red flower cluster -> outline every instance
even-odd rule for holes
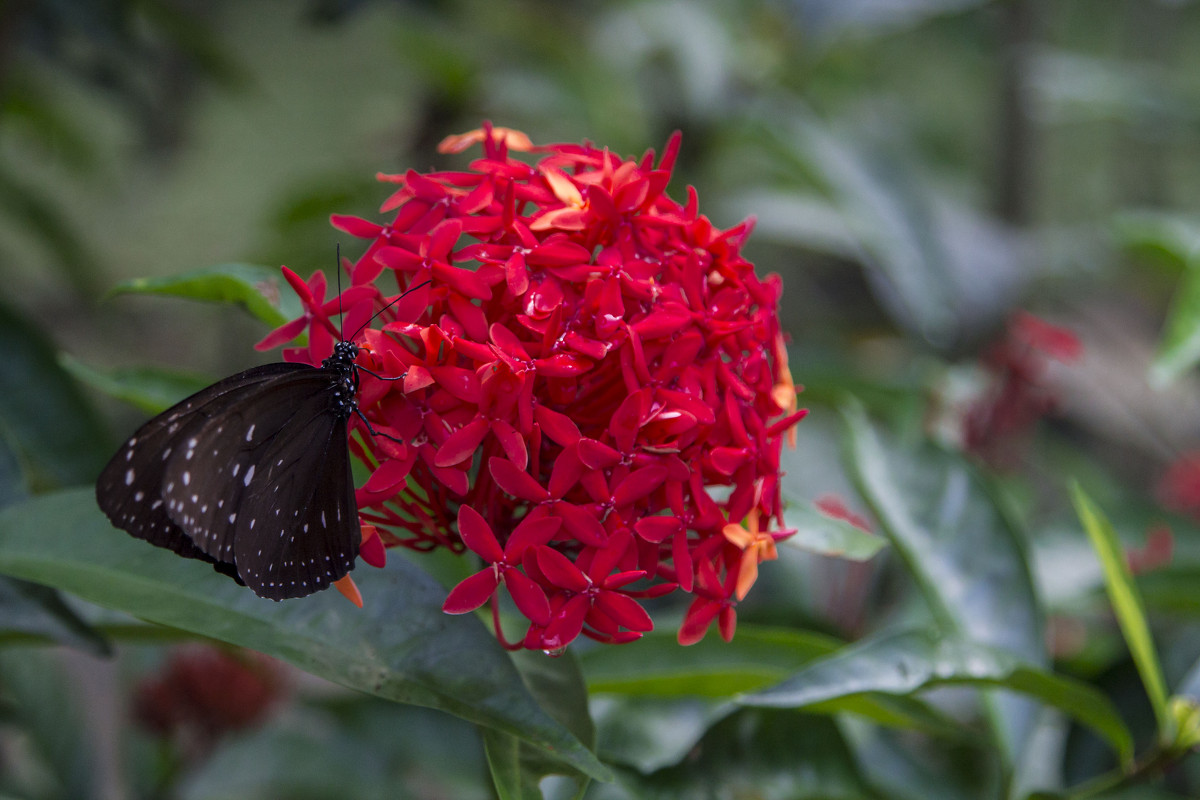
[[[164,738],[183,737],[202,750],[207,750],[223,735],[260,724],[284,693],[284,680],[278,662],[252,651],[235,651],[200,645],[179,648],[171,657],[161,673],[140,683],[134,697],[133,716],[144,728]]]
[[[759,279],[739,251],[752,226],[747,222],[722,232],[700,213],[694,189],[682,205],[665,194],[681,138],[673,135],[661,159],[627,160],[590,144],[534,146],[518,131],[488,127],[442,142],[442,152],[459,152],[480,143],[484,154],[463,171],[379,176],[398,187],[381,209],[395,214],[386,225],[335,215],[334,226],[371,243],[350,270],[351,285],[340,297],[349,333],[402,290],[424,285],[382,314],[382,328],[364,331],[360,364],[388,381],[364,373],[358,406],[381,436],[351,438],[352,450],[373,472],[356,496],[367,531],[364,554],[378,544],[474,551],[486,567],[454,588],[444,604],[449,613],[467,613],[491,601],[498,636],[497,590],[503,585],[528,623],[523,639],[506,646],[559,651],[581,634],[606,642],[631,642],[653,626],[640,601],[679,589],[695,596],[678,636],[684,644],[700,640],[716,618],[726,639],[733,635],[734,609],[781,537],[780,456],[783,436],[800,418],[776,311],[782,288],[777,276]],[[332,351],[334,301],[324,301],[324,277],[306,284],[288,272],[307,313],[260,343],[272,347],[309,328],[309,346],[284,356],[316,365]],[[515,150],[542,154],[533,165],[509,155]]]
[[[1006,338],[990,348],[983,358],[983,365],[990,374],[990,384],[986,392],[973,403],[963,419],[963,444],[967,450],[997,467],[1011,467],[1019,460],[1023,444],[1036,422],[1054,409],[1057,400],[1045,386],[1044,377],[1051,360],[1067,363],[1076,361],[1082,353],[1082,345],[1073,333],[1019,310],[1010,319]]]

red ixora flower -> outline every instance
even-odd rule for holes
[[[653,626],[640,601],[678,590],[698,596],[681,627],[680,642],[696,642],[717,616],[723,636],[732,637],[735,605],[751,587],[759,562],[774,557],[773,541],[784,537],[779,481],[782,438],[801,417],[776,311],[782,288],[778,275],[760,279],[740,253],[753,221],[721,231],[700,213],[694,188],[682,205],[665,194],[681,139],[674,134],[657,162],[652,151],[633,161],[589,144],[534,145],[520,132],[488,126],[442,142],[441,152],[460,152],[481,144],[484,153],[464,170],[378,176],[397,188],[382,206],[387,223],[335,215],[333,226],[370,243],[350,271],[342,308],[359,321],[403,291],[428,281],[363,333],[360,363],[389,382],[364,374],[358,405],[375,430],[397,438],[353,436],[350,448],[373,472],[357,493],[361,519],[390,547],[470,549],[486,566],[453,589],[444,605],[448,613],[466,613],[491,602],[497,634],[507,647],[560,651],[580,634],[611,643],[631,641]],[[318,364],[331,342],[323,280],[289,280],[305,302],[306,315],[263,341],[270,345],[310,327],[310,348],[285,352],[286,357]],[[502,586],[529,624],[522,638],[509,644],[500,629],[496,594]],[[514,150],[538,154],[534,164],[510,156]]]
[[[202,645],[191,645],[177,649],[159,673],[142,681],[137,688],[133,704],[133,717],[146,729],[162,737],[187,736],[203,750],[207,750],[223,735],[259,725],[282,697],[286,687],[282,668],[273,659],[251,651],[233,650]]]
[[[981,361],[989,376],[989,386],[967,410],[963,420],[963,444],[966,450],[998,468],[1012,467],[1020,460],[1023,446],[1037,421],[1054,410],[1057,399],[1044,380],[1051,361],[1070,364],[1082,356],[1082,344],[1071,331],[1047,322],[1027,312],[1017,311],[1010,317],[1006,338],[990,347]]]

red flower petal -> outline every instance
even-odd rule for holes
[[[496,420],[491,423],[491,429],[504,450],[506,455],[518,468],[525,470],[528,465],[528,452],[524,437],[511,425],[503,420]]]
[[[584,544],[601,547],[607,543],[607,534],[602,524],[593,514],[572,504],[560,501],[554,504],[554,513],[562,518],[567,529],[574,537]]]
[[[580,431],[574,422],[567,416],[543,405],[539,405],[534,410],[534,419],[540,424],[543,431],[551,440],[563,447],[568,447],[576,443],[581,437]]]
[[[720,603],[699,596],[693,602],[686,613],[677,635],[677,640],[680,645],[687,646],[698,642],[703,639],[712,623],[719,613],[721,608]]]
[[[590,582],[583,572],[563,554],[547,546],[540,546],[535,551],[538,566],[543,576],[553,585],[574,592],[583,592],[591,586]]]
[[[362,540],[360,546],[359,556],[365,563],[377,568],[382,568],[386,566],[386,551],[375,525],[361,525],[362,533]]]
[[[551,617],[550,606],[545,594],[541,587],[527,576],[512,568],[504,573],[504,582],[515,604],[522,614],[532,622],[540,626],[545,626],[549,624]]]
[[[494,457],[488,460],[488,469],[493,479],[502,490],[515,497],[534,502],[543,502],[551,498],[549,492],[536,481],[531,475],[520,469],[508,459]]]
[[[651,494],[658,489],[667,478],[667,468],[656,464],[634,471],[613,490],[613,502],[618,507],[627,506]]]
[[[719,632],[723,640],[727,642],[731,642],[734,636],[736,628],[736,609],[732,606],[725,606],[720,610],[718,626]]]
[[[392,491],[399,485],[405,482],[411,469],[411,463],[394,460],[389,460],[380,464],[363,486],[363,490],[372,493],[387,493]]]
[[[585,617],[590,608],[590,601],[585,595],[576,595],[569,600],[563,608],[546,627],[542,638],[543,646],[549,649],[558,649],[566,646],[577,638],[582,629]]]
[[[440,445],[435,462],[437,466],[446,467],[455,465],[471,457],[476,451],[490,429],[488,421],[480,416],[476,419],[454,432]]]
[[[644,540],[654,543],[661,543],[681,529],[681,524],[678,518],[671,516],[656,516],[652,517],[646,517],[636,522],[633,527],[636,533]]]
[[[484,561],[494,563],[503,561],[505,555],[491,528],[483,517],[470,506],[464,505],[459,508],[458,519],[459,536],[469,549],[481,557]]]
[[[547,544],[562,527],[562,519],[555,517],[546,517],[538,518],[526,517],[513,531],[505,545],[504,556],[507,561],[513,564],[518,563],[523,553],[529,548]]]
[[[303,316],[287,323],[271,332],[255,345],[255,349],[261,351],[272,349],[295,339],[308,325],[308,319]]]
[[[647,632],[653,630],[653,622],[645,610],[632,598],[617,592],[605,591],[598,594],[595,601],[596,607],[622,626],[628,629],[641,632]]]
[[[473,611],[486,603],[494,593],[499,584],[499,580],[496,570],[489,568],[477,573],[463,580],[452,589],[443,604],[443,612],[451,614],[463,614]]]
[[[594,439],[582,438],[579,442],[578,453],[581,460],[589,469],[608,469],[619,463],[621,459],[620,452]]]
[[[334,227],[347,233],[354,237],[368,239],[378,237],[384,230],[382,226],[357,217],[345,215],[333,214],[330,218],[330,222]]]

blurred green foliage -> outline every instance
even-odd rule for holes
[[[0,654],[0,794],[26,798],[513,797],[551,797],[979,798],[1200,796],[1196,744],[1200,675],[1200,531],[1192,509],[1165,500],[1163,475],[1200,443],[1199,115],[1200,5],[1186,0],[628,0],[621,2],[385,0],[12,0],[0,5],[0,497]],[[757,217],[749,252],[761,272],[781,273],[792,372],[812,410],[786,460],[785,490],[801,532],[740,606],[738,637],[680,649],[671,634],[683,611],[668,601],[653,609],[657,630],[642,643],[512,660],[477,625],[457,640],[420,638],[444,624],[432,575],[452,584],[463,565],[413,557],[378,574],[377,606],[341,625],[350,607],[337,595],[296,606],[261,605],[207,570],[110,535],[87,490],[116,436],[204,380],[248,365],[255,340],[294,311],[261,277],[330,267],[336,239],[329,213],[373,216],[387,192],[374,175],[455,165],[435,144],[488,118],[542,142],[590,140],[633,155],[684,131],[675,197],[690,183],[718,226]],[[138,687],[160,668],[172,642],[201,636],[256,648],[297,666],[287,700],[262,724],[197,749],[162,740],[132,723]],[[1021,307],[1074,331],[1084,358],[1047,364],[1038,386],[1055,400],[1052,414],[1001,436],[1005,460],[986,459],[963,438],[966,415],[987,396],[1007,320]],[[871,525],[873,535],[813,511],[831,494]]]

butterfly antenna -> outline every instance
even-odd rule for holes
[[[340,256],[340,242],[335,242],[335,270],[337,281],[339,308],[339,340],[344,342],[344,319],[342,307],[342,293],[340,281],[340,274],[342,266]]]
[[[411,293],[431,283],[432,281],[428,280],[411,287],[403,292],[374,314],[357,330],[351,338],[353,340],[375,319],[406,296]]]

